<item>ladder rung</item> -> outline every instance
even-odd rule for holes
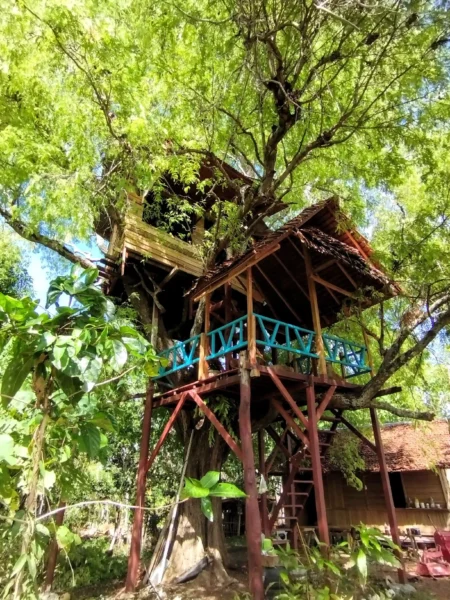
[[[315,482],[312,480],[294,480],[294,483],[308,484],[312,484]]]
[[[303,507],[303,505],[284,505],[283,509],[284,508],[293,508],[302,509]]]
[[[295,492],[288,492],[288,495],[306,496],[307,496],[310,494],[306,492],[299,492],[293,491]]]

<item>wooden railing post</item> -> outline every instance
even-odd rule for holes
[[[204,312],[204,332],[200,336],[199,355],[198,378],[199,380],[204,379],[208,377],[209,367],[206,357],[209,355],[209,351],[208,334],[210,330],[210,307],[211,295],[207,293],[205,297]]]
[[[253,311],[253,278],[252,269],[250,266],[247,270],[247,327],[248,349],[249,360],[251,367],[256,367],[256,322]]]
[[[318,371],[319,375],[327,375],[324,345],[322,335],[322,331],[320,319],[320,314],[314,277],[311,261],[308,249],[307,250],[306,245],[303,249],[308,285],[309,295],[311,307],[313,326],[316,336],[316,351],[319,356],[318,363]]]

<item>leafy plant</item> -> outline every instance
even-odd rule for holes
[[[220,482],[220,473],[215,471],[209,471],[199,480],[187,477],[185,481],[185,485],[182,491],[182,499],[195,498],[200,499],[202,512],[208,520],[212,522],[214,518],[212,503],[211,498],[217,497],[220,498],[241,498],[246,497],[245,493],[233,484]]]
[[[277,600],[295,600],[306,597],[312,600],[363,600],[371,594],[377,594],[380,599],[388,598],[380,584],[369,580],[369,564],[380,564],[398,567],[400,563],[394,554],[398,549],[392,541],[376,529],[366,527],[361,524],[350,541],[339,544],[328,551],[319,543],[316,547],[307,548],[303,558],[287,544],[285,549],[278,549],[277,553],[284,568],[281,574],[283,591],[276,596]]]
[[[96,458],[107,443],[105,432],[114,431],[114,419],[106,410],[99,410],[94,394],[95,388],[115,382],[132,369],[140,368],[150,376],[156,374],[158,360],[153,348],[135,329],[115,319],[115,306],[103,294],[96,284],[99,271],[75,266],[69,275],[58,277],[50,283],[45,310],[39,310],[36,302],[28,297],[19,300],[0,293],[0,347],[5,364],[1,384],[2,411],[4,415],[0,432],[2,447],[0,454],[0,498],[9,511],[9,517],[14,524],[9,533],[12,539],[21,538],[19,554],[4,588],[7,595],[14,586],[14,596],[19,597],[26,588],[23,576],[27,573],[30,590],[35,587],[37,569],[51,532],[35,521],[38,499],[45,493],[59,489],[59,497],[64,496],[81,476],[77,468],[78,456],[85,455],[91,459]],[[59,547],[67,547],[77,539],[68,529],[59,527],[55,532]],[[25,497],[24,510],[18,512],[21,496]]]

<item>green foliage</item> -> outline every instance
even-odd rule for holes
[[[21,297],[32,291],[32,281],[30,276],[27,271],[28,261],[23,251],[19,246],[16,239],[4,227],[0,226],[0,293],[12,296],[16,298]]]
[[[370,578],[369,573],[370,566],[377,565],[401,566],[394,553],[399,550],[391,540],[376,529],[366,527],[361,524],[355,531],[354,537],[348,542],[343,542],[326,553],[320,545],[308,549],[305,557],[301,558],[289,545],[276,551],[284,569],[281,574],[284,591],[276,596],[277,600],[295,600],[306,597],[312,600],[362,600],[373,596],[386,600],[396,595],[386,592],[383,583]]]
[[[0,428],[3,444],[0,463],[0,499],[8,511],[8,517],[19,526],[6,527],[4,534],[9,540],[14,553],[14,540],[22,538],[21,555],[12,570],[5,590],[15,584],[14,576],[18,576],[22,586],[33,587],[43,552],[42,540],[45,536],[34,520],[38,496],[45,494],[66,500],[87,476],[79,467],[86,460],[99,459],[107,443],[106,434],[115,430],[115,419],[96,393],[98,387],[116,382],[127,372],[139,368],[151,375],[155,373],[158,361],[153,348],[135,329],[115,318],[115,307],[95,285],[99,273],[93,269],[83,270],[75,266],[69,275],[57,277],[49,286],[46,311],[38,312],[36,303],[27,297],[21,300],[0,294],[0,338],[6,363],[2,376],[1,389],[3,409],[1,415]],[[79,537],[63,525],[56,530],[58,545],[66,550],[79,542]],[[26,495],[26,511],[19,520],[16,513],[22,493]]]
[[[60,554],[56,571],[54,587],[56,591],[64,591],[73,586],[82,586],[96,584],[121,579],[126,575],[127,557],[123,551],[112,554],[108,551],[109,540],[103,537],[98,539],[86,540],[80,545],[72,545],[67,553]]]
[[[360,492],[363,488],[363,481],[358,477],[357,473],[365,470],[365,462],[360,453],[360,440],[353,435],[342,431],[334,439],[328,453],[328,458],[331,466],[336,468],[341,471],[345,478],[348,485],[352,486]]]
[[[190,498],[201,499],[201,508],[203,513],[208,520],[212,522],[214,518],[212,506],[211,498],[215,497],[222,498],[245,498],[246,494],[233,484],[219,482],[220,476],[219,472],[210,471],[203,476],[200,481],[194,478],[186,477],[184,486],[181,498],[186,499]]]

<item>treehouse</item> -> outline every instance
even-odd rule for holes
[[[198,253],[198,223],[194,224],[190,239],[183,240],[145,221],[145,199],[132,198],[133,208],[126,220],[119,247],[112,236],[113,251],[122,255],[121,271],[123,275],[145,257],[145,268],[152,268],[151,282],[170,280],[170,288],[161,287],[159,297],[166,310],[156,318],[166,329],[182,318],[183,323],[174,342],[160,350],[161,366],[147,392],[138,480],[137,505],[144,504],[145,478],[181,411],[199,409],[243,465],[246,494],[245,525],[249,557],[250,588],[254,598],[262,598],[261,532],[278,540],[277,530],[281,529],[295,547],[299,546],[298,529],[304,521],[304,508],[314,503],[314,526],[321,541],[328,546],[330,542],[322,464],[337,428],[346,427],[376,454],[393,540],[399,542],[396,517],[376,412],[371,410],[375,441],[371,442],[346,419],[342,398],[351,395],[356,398],[372,374],[371,362],[362,332],[351,338],[336,334],[348,317],[395,295],[398,291],[372,257],[373,252],[367,240],[354,229],[334,198],[310,207],[275,231],[268,230],[253,240],[246,250],[203,274],[203,266]],[[127,586],[132,590],[137,581],[142,523],[142,510],[135,516]],[[237,407],[238,415],[238,440],[215,413],[215,397],[219,394]],[[162,407],[169,408],[170,416],[157,444],[149,454],[149,430],[152,411]],[[278,493],[275,502],[268,502],[267,494],[257,494],[256,471],[267,480],[277,478]],[[202,316],[202,331],[191,337],[189,333],[196,316]],[[258,457],[253,456],[253,433],[258,436]]]

